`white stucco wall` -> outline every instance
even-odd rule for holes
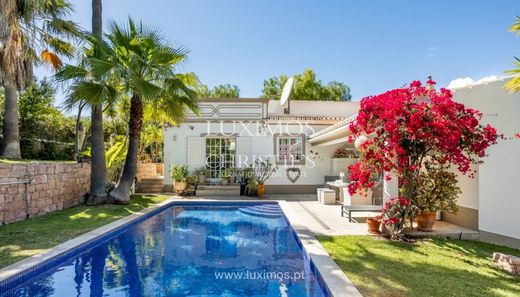
[[[520,178],[520,139],[511,139],[509,140],[500,140],[498,144],[490,148],[488,152],[489,156],[483,159],[485,163],[479,166],[478,184],[474,181],[467,182],[462,184],[465,194],[461,201],[464,205],[479,207],[479,229],[485,231],[499,234],[511,237],[520,238],[520,196],[519,192]],[[491,124],[506,137],[511,137],[516,133],[520,133],[520,93],[509,94],[502,88],[505,81],[496,81],[453,89],[455,100],[473,108],[480,110],[483,114],[483,122]]]
[[[257,156],[274,155],[274,136],[269,132],[262,132],[252,137],[249,133],[258,131],[258,127],[256,123],[249,123],[244,127],[239,124],[227,123],[212,123],[208,129],[208,124],[204,122],[195,122],[191,123],[185,123],[178,127],[171,127],[166,129],[164,135],[165,139],[164,144],[165,184],[172,184],[172,180],[169,176],[169,167],[173,164],[187,164],[187,140],[189,136],[200,136],[204,134],[222,133],[231,134],[235,133],[239,136],[251,137],[251,154],[253,156]],[[309,143],[305,143],[305,156],[316,155],[312,160],[307,160],[305,165],[298,165],[292,166],[278,165],[278,174],[273,175],[266,183],[268,185],[315,185],[322,184],[324,180],[324,176],[330,174],[330,160],[336,147],[312,147]],[[285,134],[287,132],[295,134],[302,133],[309,135],[328,126],[325,125],[311,125],[307,127],[296,124],[290,125],[282,125]],[[296,167],[301,169],[301,176],[294,184],[290,182],[284,174],[288,167]],[[279,133],[280,128],[278,123],[270,123],[271,131]],[[274,157],[271,161],[274,165]]]

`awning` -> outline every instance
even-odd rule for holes
[[[327,146],[339,144],[348,142],[348,137],[350,133],[348,129],[348,125],[356,119],[357,114],[355,114],[341,121],[340,121],[335,124],[317,132],[309,136],[309,141],[311,145],[316,146]]]

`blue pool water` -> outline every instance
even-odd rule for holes
[[[3,283],[1,296],[193,296],[326,296],[326,292],[317,280],[292,230],[277,204],[196,204],[185,204],[171,206],[143,221],[124,229],[96,245],[59,263],[13,288]]]

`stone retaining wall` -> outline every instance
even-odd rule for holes
[[[137,181],[139,181],[143,178],[150,178],[154,177],[163,176],[163,163],[138,163],[138,166],[136,175]]]
[[[25,219],[28,211],[29,217],[37,216],[46,213],[71,207],[76,205],[83,201],[83,197],[89,191],[90,175],[90,164],[82,163],[39,163],[17,164],[6,164],[0,163],[0,219],[2,224]],[[25,180],[30,180],[30,183],[24,184]],[[13,183],[8,185],[5,183]]]

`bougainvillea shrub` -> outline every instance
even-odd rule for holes
[[[430,166],[454,167],[464,174],[472,176],[471,164],[478,164],[485,155],[488,147],[496,142],[498,137],[496,129],[489,125],[480,124],[482,114],[478,110],[467,108],[462,104],[453,101],[451,91],[443,88],[437,91],[434,87],[435,82],[429,80],[425,86],[418,81],[412,82],[409,86],[389,91],[379,95],[366,97],[361,101],[357,119],[348,126],[352,134],[350,141],[367,134],[368,140],[361,145],[363,153],[358,162],[349,167],[351,183],[348,190],[352,195],[359,190],[373,187],[375,178],[384,172],[394,171],[399,179],[401,198],[411,201],[414,194],[417,178],[423,165],[428,162]],[[391,178],[387,174],[386,179]],[[405,219],[407,211],[405,208]]]

